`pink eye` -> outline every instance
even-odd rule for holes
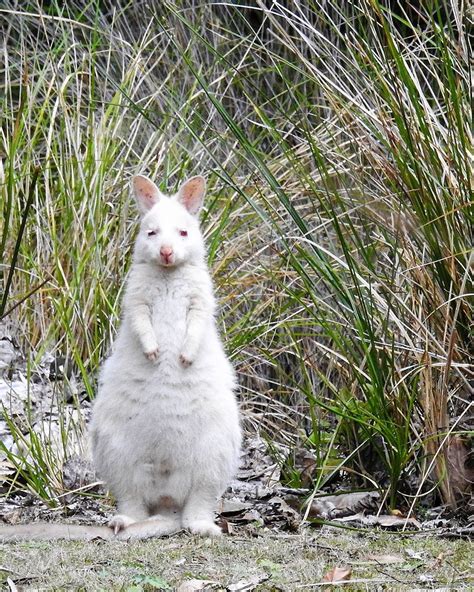
[[[183,238],[184,237],[188,236],[188,232],[185,230],[180,230],[180,234]]]
[[[148,230],[147,233],[148,236],[153,236],[157,234],[158,233],[154,230]]]

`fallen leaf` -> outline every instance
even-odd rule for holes
[[[141,586],[145,586],[148,588],[163,590],[171,590],[171,588],[167,581],[160,577],[151,575],[138,574],[132,578],[133,583]]]
[[[398,526],[402,527],[407,524],[411,524],[417,527],[417,528],[421,528],[421,525],[415,518],[411,517],[411,518],[395,516],[385,515],[378,516],[369,516],[368,518],[372,519],[370,523],[385,527],[389,527]]]
[[[268,511],[265,517],[267,519],[270,515],[278,520],[284,519],[287,527],[292,531],[297,531],[301,523],[301,515],[296,511],[281,497],[275,496],[270,499],[266,504]]]
[[[266,559],[259,559],[261,560],[257,560],[257,564],[263,568],[268,573],[272,575],[278,574],[281,570],[282,566],[270,560]]]
[[[314,454],[310,453],[307,449],[297,449],[294,453],[295,457],[294,460],[295,464],[295,468],[298,472],[303,487],[310,487],[313,482],[313,480],[317,467],[317,462]]]
[[[405,550],[406,555],[411,559],[419,561],[424,561],[424,560],[427,556],[427,552],[425,551],[416,551],[409,548]]]
[[[259,512],[255,509],[251,509],[243,514],[238,515],[233,517],[233,522],[238,523],[257,522],[263,525],[263,519]]]
[[[421,528],[421,524],[414,518],[408,518],[386,515],[372,516],[374,515],[364,515],[362,512],[354,515],[338,518],[334,518],[333,521],[344,522],[356,522],[364,525],[373,526],[379,526],[387,528],[393,527],[402,528],[408,525],[412,525],[419,529]]]
[[[429,567],[431,568],[429,569],[438,569],[444,562],[447,556],[453,555],[452,551],[448,551],[450,552],[441,552],[431,564]]]
[[[352,568],[335,567],[327,572],[323,578],[322,582],[330,582],[334,583],[351,580]]]
[[[174,562],[174,565],[178,566],[183,565],[186,563],[186,558],[182,557]]]
[[[473,491],[474,480],[474,466],[472,453],[469,445],[465,439],[456,435],[449,439],[446,451],[449,484],[453,490],[456,497],[460,497]]]
[[[218,522],[219,526],[220,526],[223,533],[225,534],[232,535],[234,532],[234,528],[233,524],[221,516]]]
[[[20,509],[16,509],[12,511],[7,513],[2,516],[2,520],[7,524],[14,525],[19,523],[21,519],[22,515],[22,510]]]
[[[219,583],[214,581],[208,580],[190,579],[180,584],[177,589],[177,592],[196,592],[208,589],[219,585]]]
[[[71,491],[82,488],[86,486],[94,486],[95,490],[97,490],[99,484],[92,461],[76,455],[66,460],[63,466],[63,484],[65,489]]]
[[[6,460],[0,460],[0,476],[7,476],[13,473],[15,469],[15,466],[10,462]]]
[[[258,575],[246,580],[241,580],[234,584],[229,585],[226,589],[229,592],[249,592],[253,590],[261,583],[268,580],[270,576],[266,575]]]
[[[369,555],[366,559],[371,562],[378,564],[385,564],[383,565],[402,563],[406,560],[401,556],[399,555],[383,554],[380,555]]]
[[[268,444],[260,437],[246,439],[245,453],[242,459],[242,465],[237,473],[240,480],[260,480],[263,484],[272,488],[280,483],[280,465],[274,461],[270,453]]]

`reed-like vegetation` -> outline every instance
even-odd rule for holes
[[[186,175],[207,173],[210,190],[203,222],[221,305],[222,332],[239,373],[246,425],[286,444],[291,451],[303,446],[314,454],[313,491],[344,486],[381,488],[388,507],[413,507],[436,489],[442,502],[455,506],[470,487],[457,459],[466,457],[472,430],[472,318],[473,274],[472,126],[469,34],[473,16],[454,2],[435,0],[410,9],[376,0],[254,3],[251,7],[230,3],[124,3],[121,9],[103,2],[67,2],[67,5],[3,2],[0,21],[4,36],[0,88],[0,197],[3,216],[0,239],[2,285],[1,314],[17,326],[32,366],[47,352],[58,351],[75,361],[90,398],[94,396],[96,370],[112,341],[119,317],[121,290],[129,262],[136,214],[128,190],[130,175],[143,171],[159,181],[163,190],[173,190]],[[21,477],[35,489],[31,474],[49,466],[9,454]],[[292,451],[283,462],[283,473],[293,485],[302,482]],[[42,478],[37,494],[52,498],[58,476],[54,470],[47,488]],[[10,429],[20,437],[15,418],[9,417]],[[30,451],[38,459],[40,439]]]

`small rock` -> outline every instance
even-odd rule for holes
[[[2,516],[2,520],[6,523],[12,525],[18,524],[21,520],[22,514],[22,510],[20,509],[16,509],[12,511],[7,513]]]
[[[70,379],[73,373],[73,365],[72,361],[68,358],[58,354],[50,364],[49,373],[49,379],[53,381],[56,380],[62,380],[66,378]]]
[[[229,592],[249,592],[254,590],[260,584],[268,580],[271,576],[265,574],[254,576],[248,579],[238,581],[237,583],[228,585],[226,590]]]
[[[66,461],[63,466],[63,483],[65,488],[69,490],[76,490],[88,486],[98,481],[94,470],[93,464],[88,460],[77,456],[73,456]]]
[[[0,340],[0,373],[2,373],[7,369],[11,368],[18,355],[15,348],[9,339],[4,338]]]
[[[225,499],[221,500],[219,511],[219,514],[228,515],[238,514],[239,513],[249,509],[252,507],[252,503],[244,502],[237,498],[232,498],[230,499]]]
[[[369,510],[374,510],[378,505],[380,498],[380,494],[376,491],[369,491],[367,492],[359,492],[345,493],[334,495],[318,497],[313,500],[309,513],[309,517],[321,517],[325,519],[337,518],[341,517],[348,516]],[[293,507],[295,503],[299,503],[299,499],[290,498],[287,500]]]
[[[25,404],[28,400],[28,385],[26,381],[20,380],[8,381],[0,377],[0,402],[5,408],[9,415],[24,415]]]

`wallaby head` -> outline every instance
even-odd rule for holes
[[[133,178],[133,192],[142,215],[141,223],[136,245],[136,254],[140,260],[153,262],[163,267],[172,268],[186,262],[193,262],[202,260],[204,253],[204,243],[199,227],[198,215],[202,206],[207,184],[202,176],[191,177],[180,186],[178,193],[172,196],[167,196],[161,193],[156,185],[146,177],[139,175]]]

